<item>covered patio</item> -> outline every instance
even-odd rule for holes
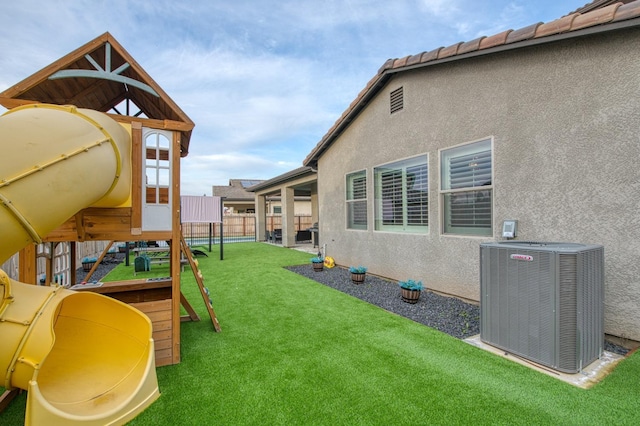
[[[293,247],[297,245],[297,232],[295,222],[295,197],[310,197],[311,207],[312,223],[317,224],[319,221],[317,187],[317,171],[310,167],[301,167],[248,188],[246,190],[255,193],[256,219],[256,240],[261,241],[267,241],[267,200],[272,197],[280,197],[282,205],[282,225],[280,238],[284,247]],[[313,239],[315,245],[319,244],[318,234],[317,230]]]

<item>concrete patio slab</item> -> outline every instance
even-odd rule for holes
[[[505,350],[494,347],[480,340],[480,335],[476,335],[463,340],[466,342],[482,349],[503,357],[570,384],[582,388],[587,389],[600,381],[615,368],[615,367],[624,357],[621,355],[605,351],[599,359],[584,367],[582,371],[574,374],[570,374],[557,371],[514,354],[506,352]]]

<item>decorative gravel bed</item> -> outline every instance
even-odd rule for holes
[[[320,272],[314,272],[311,265],[302,265],[286,268],[296,273],[399,315],[449,334],[457,338],[463,339],[479,333],[480,312],[479,307],[456,298],[443,296],[432,292],[427,289],[422,291],[419,301],[415,304],[403,302],[400,297],[400,290],[397,282],[368,274],[363,284],[356,285],[352,283],[349,270],[341,267],[327,268]]]
[[[125,253],[116,253],[112,255],[105,256],[102,261],[98,266],[88,281],[99,281],[105,276],[114,268],[120,263],[124,261],[125,257]],[[82,267],[81,267],[76,270],[76,284],[82,283],[88,272],[84,271]]]
[[[410,304],[402,301],[400,297],[400,290],[397,282],[368,274],[363,284],[357,285],[352,283],[349,270],[341,267],[327,268],[320,272],[315,272],[311,264],[288,267],[288,269],[298,274],[382,308],[388,311],[441,331],[457,338],[463,339],[480,333],[480,311],[479,306],[465,302],[457,298],[440,295],[428,290],[428,283],[419,300],[416,304]],[[628,352],[628,349],[605,340],[605,350],[625,356]]]

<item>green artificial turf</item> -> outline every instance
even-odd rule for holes
[[[133,421],[131,425],[307,425],[527,424],[571,425],[610,424],[638,424],[640,376],[640,357],[637,353],[620,363],[613,373],[589,390],[580,389],[477,348],[447,335],[393,314],[286,270],[282,266],[309,263],[310,254],[259,243],[225,244],[225,259],[221,262],[216,251],[198,260],[223,332],[215,333],[189,267],[182,275],[182,291],[203,320],[181,324],[181,364],[156,369],[162,396]],[[0,425],[13,424],[25,410],[23,396],[0,416]],[[107,279],[131,278],[133,267],[119,266]]]

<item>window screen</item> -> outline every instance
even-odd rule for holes
[[[481,141],[441,151],[441,190],[443,198],[444,213],[443,218],[444,222],[443,227],[445,233],[477,235],[492,235],[492,158],[491,139]]]
[[[366,171],[361,171],[347,175],[346,181],[347,195],[346,193],[347,213],[347,229],[367,229],[367,202],[366,179]]]
[[[428,223],[428,165],[427,156],[425,155],[374,168],[376,201],[375,219],[376,230],[411,232],[421,233],[427,231]]]

